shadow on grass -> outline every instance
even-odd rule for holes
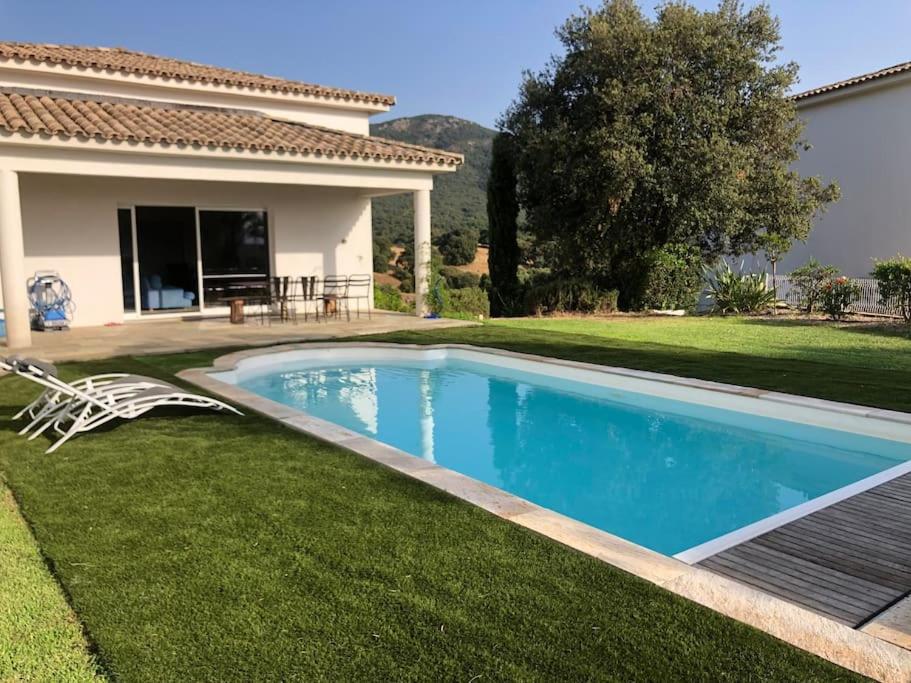
[[[817,320],[788,318],[777,319],[769,318],[747,318],[742,319],[745,324],[766,327],[795,328],[828,328],[836,332],[855,333],[892,338],[911,338],[911,325],[900,321],[882,320],[871,319],[867,320],[857,320],[835,321],[824,319]]]
[[[99,435],[114,432],[126,425],[137,420],[146,421],[154,420],[168,423],[169,427],[177,427],[180,422],[191,424],[190,418],[204,414],[219,414],[214,411],[204,409],[173,406],[166,406],[153,409],[146,414],[130,420],[116,418],[98,426],[87,432],[78,433],[60,447],[62,451],[70,444],[93,435]],[[37,426],[24,435],[18,435],[19,431],[31,422],[31,418],[22,418],[13,422],[12,417],[19,411],[18,407],[8,409],[4,407],[0,412],[0,433],[5,432],[13,434],[16,438],[36,444],[43,450],[47,449],[64,435],[49,427],[34,438],[30,438],[34,433]],[[239,419],[239,416],[224,412],[223,416]]]

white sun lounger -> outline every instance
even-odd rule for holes
[[[16,365],[16,374],[32,380],[46,388],[57,390],[66,397],[49,404],[41,412],[41,426],[32,433],[30,440],[51,428],[62,436],[46,452],[51,453],[76,434],[87,432],[114,419],[135,419],[158,407],[173,406],[224,410],[240,415],[240,411],[227,404],[212,398],[187,392],[162,380],[135,375],[123,375],[108,382],[87,388],[78,388],[73,384],[68,384],[57,378],[55,373],[49,372],[31,362],[19,360]]]
[[[157,380],[123,373],[110,373],[81,378],[69,384],[59,380],[56,366],[51,363],[34,359],[15,357],[0,358],[0,369],[26,378],[44,387],[44,391],[33,401],[11,418],[17,420],[27,416],[33,420],[18,433],[25,434],[52,412],[63,401],[71,399],[74,391],[93,392],[102,387],[114,384],[120,385],[134,383],[146,385],[162,383]]]

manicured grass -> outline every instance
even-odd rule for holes
[[[911,412],[911,340],[903,327],[878,328],[838,327],[793,321],[765,321],[752,318],[651,318],[610,321],[586,319],[530,319],[499,321],[473,328],[399,333],[374,338],[406,343],[434,343],[446,341],[494,347],[608,365],[655,371],[883,408]]]
[[[766,358],[789,359],[828,363],[855,368],[869,368],[911,370],[911,331],[907,326],[848,323],[838,325],[785,317],[777,319],[741,317],[700,317],[677,318],[656,317],[607,319],[577,318],[532,318],[496,321],[493,325],[525,330],[547,331],[596,337],[618,343],[643,343],[694,349],[708,352],[744,354]]]
[[[44,441],[24,442],[14,434],[9,415],[34,392],[21,379],[0,379],[0,463],[57,574],[97,646],[100,660],[110,673],[124,680],[587,680],[819,680],[853,680],[857,677],[813,656],[347,452],[292,432],[264,418],[192,414],[159,415],[75,439],[53,456],[43,455]],[[592,359],[619,360],[620,348],[601,356],[602,340],[556,334],[492,327],[390,337],[428,342],[454,339]],[[66,376],[114,370],[166,376],[182,367],[206,365],[214,352],[68,365]]]
[[[20,515],[10,492],[0,478],[0,681],[89,681],[100,680],[79,623],[69,607],[61,590],[45,564],[28,527]]]

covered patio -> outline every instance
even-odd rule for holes
[[[368,274],[372,271],[371,197],[405,193],[413,195],[417,318],[425,314],[430,246],[430,195],[435,174],[454,171],[463,161],[460,155],[275,118],[253,111],[0,87],[0,281],[9,349],[28,349],[61,359],[68,345],[89,354],[97,343],[100,355],[213,346],[353,334],[353,327],[326,325],[309,329],[231,329],[218,323],[196,321],[227,316],[229,295],[265,277],[319,278]],[[63,334],[32,333],[27,280],[39,271],[55,271],[69,285],[75,304],[71,331]],[[376,323],[380,331],[405,324],[400,317],[381,316]],[[166,332],[156,335],[144,323],[150,319]]]

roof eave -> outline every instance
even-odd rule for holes
[[[267,87],[226,83],[207,80],[165,76],[149,73],[141,73],[122,69],[82,66],[63,63],[17,58],[0,55],[0,70],[5,69],[21,72],[38,73],[62,76],[78,81],[87,80],[136,84],[170,89],[249,96],[286,102],[290,101],[363,111],[373,114],[388,112],[397,102],[394,96],[377,93],[370,93],[333,88],[325,89],[337,94],[327,94],[302,92],[291,88]]]
[[[461,155],[451,160],[416,160],[352,156],[348,154],[324,154],[312,152],[254,149],[242,149],[230,147],[180,143],[157,143],[129,140],[110,140],[81,136],[72,137],[41,133],[28,133],[0,129],[0,148],[42,148],[65,152],[69,150],[90,150],[110,154],[126,153],[144,155],[151,157],[169,157],[254,160],[291,164],[297,163],[330,167],[343,167],[380,170],[391,169],[436,174],[454,172],[463,164]]]
[[[790,98],[798,109],[813,106],[834,100],[857,95],[887,87],[902,85],[911,79],[911,62],[902,68],[896,67],[818,87],[792,95]]]

